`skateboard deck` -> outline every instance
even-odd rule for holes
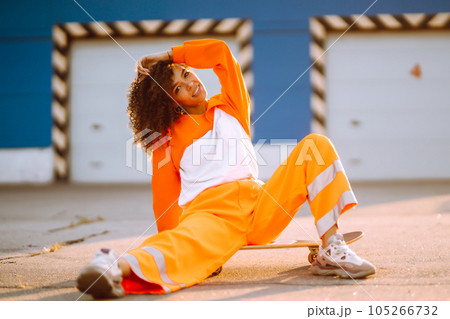
[[[313,263],[318,254],[319,248],[321,241],[307,240],[277,240],[265,245],[250,245],[242,247],[241,250],[247,250],[268,249],[272,249],[293,248],[308,247],[310,251],[308,258],[309,263]],[[356,231],[343,234],[344,240],[348,245],[358,240],[363,237],[364,233],[360,231]]]

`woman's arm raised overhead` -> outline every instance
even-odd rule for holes
[[[187,41],[181,46],[172,47],[174,63],[183,63],[194,68],[203,69],[212,68],[218,77],[222,87],[220,99],[221,99],[232,108],[235,116],[241,123],[249,135],[249,119],[251,104],[250,100],[239,65],[224,41],[209,39],[199,40]]]

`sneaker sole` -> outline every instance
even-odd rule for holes
[[[375,269],[369,269],[354,273],[347,271],[347,272],[340,268],[321,268],[318,266],[314,266],[316,267],[311,267],[311,270],[314,275],[320,275],[325,276],[336,275],[342,278],[351,278],[356,279],[366,277],[375,273]]]
[[[114,283],[111,279],[104,275],[102,275],[104,271],[94,266],[88,266],[82,271],[77,279],[77,289],[84,293],[91,294],[95,299],[116,298],[122,297],[124,294],[123,289],[116,288]]]

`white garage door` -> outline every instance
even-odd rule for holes
[[[119,47],[111,39],[74,41],[71,53],[71,73],[70,82],[71,88],[70,109],[70,160],[71,180],[78,182],[148,182],[150,178],[142,152],[133,150],[132,159],[132,165],[127,164],[127,142],[131,137],[131,132],[128,126],[126,93],[130,83],[134,77],[134,61]],[[164,38],[141,40],[118,40],[131,56],[137,59],[149,53],[164,51],[173,46],[194,38],[173,37],[169,39]],[[212,70],[196,70],[208,90],[209,97],[220,92],[220,84]],[[236,57],[239,49],[233,37],[221,37],[229,46]]]
[[[400,32],[398,33],[356,34],[347,34],[334,45],[327,54],[327,130],[340,154],[349,177],[354,180],[425,179],[450,178],[450,32]],[[338,37],[331,36],[328,40],[328,45],[334,42]]]

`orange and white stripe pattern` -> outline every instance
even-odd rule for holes
[[[346,184],[348,183],[346,175],[341,162],[338,158],[328,167],[317,176],[307,187],[309,201],[312,202],[320,193],[323,190],[337,179],[339,175],[344,179]],[[338,219],[345,206],[349,203],[358,203],[354,194],[350,189],[343,192],[339,197],[335,206],[319,219],[316,221],[316,225],[319,235],[322,235],[335,224],[338,222]]]
[[[123,255],[123,258],[125,258],[129,264],[135,275],[144,281],[148,282],[152,282],[160,286],[162,290],[161,289],[160,293],[168,293],[173,292],[186,287],[184,284],[177,283],[173,281],[168,277],[166,261],[164,256],[158,249],[151,247],[144,246],[137,249],[142,254],[148,254],[145,259],[153,258],[154,263],[160,280],[156,283],[154,277],[149,278],[144,274],[143,270],[140,265],[138,259],[132,254],[128,253]]]

